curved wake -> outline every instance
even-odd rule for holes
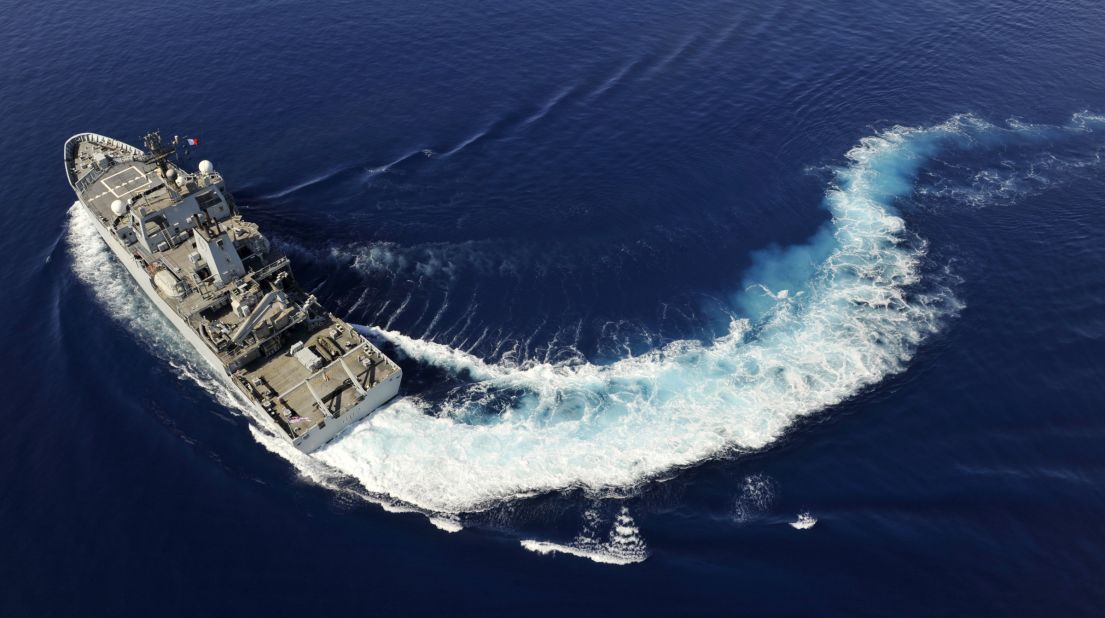
[[[864,139],[846,155],[849,164],[837,170],[824,200],[832,221],[807,245],[760,253],[734,303],[752,317],[733,320],[727,333],[711,342],[679,341],[643,355],[600,366],[576,360],[560,363],[490,363],[447,346],[380,329],[369,329],[418,361],[442,367],[472,381],[435,403],[411,396],[397,401],[347,432],[314,457],[305,456],[273,436],[254,430],[257,441],[293,463],[304,475],[327,486],[346,488],[337,470],[353,477],[371,494],[390,497],[436,514],[440,525],[453,530],[462,524],[453,514],[482,510],[500,501],[566,488],[621,491],[664,472],[736,450],[761,448],[778,438],[796,419],[841,402],[905,367],[921,342],[961,307],[950,291],[920,279],[926,244],[909,236],[893,205],[896,199],[911,193],[918,168],[942,147],[1002,142],[1010,136],[1031,140],[1060,131],[1086,132],[1105,123],[1104,117],[1078,113],[1066,128],[1010,124],[1008,128],[997,128],[968,115],[929,128],[896,127]],[[100,303],[179,369],[180,377],[194,380],[227,406],[238,407],[236,398],[178,341],[167,324],[147,317],[156,313],[114,262],[88,219],[76,208],[70,210],[68,242],[77,275],[92,286]],[[1002,170],[982,170],[966,188],[937,183],[925,193],[962,202],[1012,197],[1046,183],[1040,171],[1072,166],[1049,156],[1030,165],[1025,181]],[[552,550],[545,542],[527,541],[537,551]],[[1101,163],[1100,150],[1087,166]]]
[[[354,428],[316,455],[319,459],[356,477],[368,491],[388,495],[440,513],[478,510],[505,499],[576,487],[593,491],[630,486],[671,469],[686,466],[734,449],[760,449],[779,437],[797,418],[832,406],[905,367],[918,345],[960,306],[948,290],[919,287],[924,243],[909,239],[892,203],[910,192],[917,168],[947,140],[968,137],[990,126],[970,116],[958,116],[938,126],[922,129],[898,127],[864,139],[847,154],[848,166],[838,169],[824,201],[832,216],[831,227],[808,246],[783,251],[772,258],[790,278],[787,288],[771,292],[772,307],[760,320],[734,319],[725,335],[709,343],[679,341],[644,355],[602,366],[578,363],[513,366],[487,363],[455,349],[384,330],[373,331],[419,361],[444,367],[476,381],[438,403],[411,397],[400,400]]]

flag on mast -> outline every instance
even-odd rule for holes
[[[188,137],[186,140],[187,145],[192,146],[198,146],[199,142],[198,138],[194,138]]]

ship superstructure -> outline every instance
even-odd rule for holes
[[[78,134],[64,143],[66,172],[81,207],[90,213],[101,236],[154,304],[219,375],[247,398],[256,417],[305,452],[314,450],[397,394],[402,374],[401,369],[349,325],[326,310],[296,284],[288,259],[262,235],[256,224],[243,219],[222,178],[208,161],[201,161],[196,172],[187,172],[175,162],[179,139],[165,144],[157,132],[145,136],[145,151],[114,139],[91,133]]]

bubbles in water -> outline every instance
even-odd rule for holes
[[[768,510],[775,498],[776,489],[774,481],[769,477],[759,474],[746,477],[743,481],[740,494],[735,502],[734,517],[738,522],[746,522]]]
[[[647,547],[627,507],[622,506],[617,514],[604,540],[599,532],[604,522],[597,508],[590,509],[584,513],[584,527],[576,538],[569,544],[559,544],[547,541],[521,540],[521,545],[528,550],[543,554],[560,553],[587,558],[600,563],[624,565],[644,561],[648,556]]]
[[[761,448],[778,438],[796,418],[844,401],[860,389],[904,368],[917,346],[960,306],[946,289],[919,285],[924,243],[911,241],[891,202],[910,191],[917,168],[945,141],[965,138],[990,126],[963,115],[935,127],[920,129],[897,127],[863,140],[847,154],[848,166],[838,169],[824,200],[833,217],[831,226],[804,249],[763,253],[757,284],[775,292],[774,304],[761,321],[734,320],[726,334],[710,342],[678,341],[643,355],[600,366],[586,363],[524,363],[519,366],[487,363],[458,350],[387,331],[375,331],[418,361],[440,366],[477,381],[436,402],[403,399],[359,425],[316,455],[323,461],[356,477],[369,491],[387,494],[429,509],[446,512],[477,511],[498,501],[577,486],[595,493],[631,486],[662,472],[736,450]],[[800,267],[775,264],[772,260],[802,263]]]
[[[799,514],[796,520],[788,524],[797,530],[806,530],[811,528],[819,521],[808,512],[804,512]]]
[[[452,516],[444,516],[440,517],[430,517],[429,520],[434,526],[446,532],[453,533],[461,531],[464,527],[459,518]]]
[[[1067,128],[1024,126],[999,129],[966,115],[930,128],[895,127],[863,139],[846,156],[849,164],[837,170],[824,198],[832,222],[804,246],[760,251],[735,299],[754,319],[734,319],[725,335],[710,341],[680,341],[606,365],[591,364],[578,357],[556,362],[488,362],[457,349],[381,329],[372,329],[416,361],[439,366],[472,382],[433,402],[408,396],[379,411],[313,457],[306,457],[277,438],[255,429],[257,440],[293,463],[306,477],[328,486],[341,486],[350,475],[363,495],[388,496],[434,514],[442,522],[459,521],[450,514],[483,509],[506,500],[567,488],[581,488],[593,494],[624,493],[636,484],[670,470],[724,454],[769,445],[798,418],[840,402],[906,366],[918,345],[961,307],[949,291],[920,278],[926,244],[908,235],[894,200],[915,191],[913,180],[920,166],[942,148],[999,144],[1011,134],[1023,140],[1051,131],[1090,131],[1104,123],[1097,116],[1081,115]],[[111,314],[137,333],[159,354],[230,407],[238,408],[234,394],[215,378],[159,317],[118,265],[114,264],[87,215],[75,207],[70,214],[69,242],[75,269]],[[431,250],[410,258],[395,247],[383,247],[362,267],[427,276],[450,276],[454,258],[442,259]],[[746,485],[745,513],[766,493]],[[976,177],[981,183],[1007,183],[984,169]],[[632,533],[620,540],[607,537],[606,543],[633,545]],[[1070,168],[1049,164],[1055,173]],[[1076,158],[1071,165],[1093,164]]]

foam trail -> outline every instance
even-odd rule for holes
[[[743,482],[740,494],[735,502],[734,517],[737,522],[745,523],[763,515],[770,507],[775,498],[776,488],[775,483],[771,478],[761,474],[757,474],[746,477]]]
[[[818,521],[810,512],[802,512],[797,517],[795,521],[789,523],[789,525],[798,530],[807,530],[813,527]]]
[[[540,554],[560,553],[585,558],[602,564],[625,565],[641,562],[648,558],[648,549],[627,507],[623,506],[616,517],[605,541],[599,539],[595,529],[602,520],[595,510],[589,510],[584,515],[585,523],[583,531],[569,544],[559,544],[554,542],[526,539],[520,541],[521,547]]]
[[[342,436],[315,457],[308,457],[273,435],[251,426],[257,441],[289,461],[309,480],[373,500],[383,499],[384,508],[406,510],[414,506],[443,522],[460,522],[457,513],[482,509],[501,501],[575,486],[598,494],[611,489],[621,492],[644,479],[736,449],[757,449],[776,439],[795,419],[835,404],[904,367],[918,346],[959,305],[947,290],[919,285],[924,244],[909,241],[891,202],[910,191],[917,167],[944,144],[999,143],[1007,136],[1055,134],[1057,127],[1014,126],[1000,130],[966,115],[930,128],[894,128],[863,140],[847,154],[849,165],[838,170],[824,200],[833,217],[830,227],[802,248],[763,251],[738,296],[771,292],[760,321],[733,320],[727,335],[708,343],[680,340],[644,355],[598,367],[576,359],[561,363],[489,363],[459,350],[381,329],[370,330],[421,362],[442,366],[477,382],[434,404],[410,397],[398,400]],[[67,240],[76,272],[110,314],[139,335],[152,350],[231,409],[243,410],[237,395],[221,383],[161,319],[111,256],[85,213],[78,207],[71,209]],[[1091,132],[1105,125],[1105,118],[1084,112],[1058,130]],[[402,268],[401,254],[386,265]],[[361,487],[352,488],[347,475],[354,477]]]
[[[463,530],[463,524],[455,517],[434,517],[430,516],[429,520],[433,525],[439,529],[449,533],[454,533]]]
[[[910,241],[891,203],[910,192],[917,168],[945,142],[965,143],[993,128],[968,115],[928,128],[897,127],[863,139],[847,155],[848,165],[837,170],[825,199],[832,225],[795,259],[815,262],[807,268],[785,268],[787,295],[772,281],[763,285],[775,291],[774,302],[761,320],[733,319],[727,334],[711,342],[677,341],[649,353],[601,366],[574,361],[568,363],[490,364],[462,351],[383,329],[371,330],[416,360],[446,368],[477,381],[432,405],[416,399],[401,399],[349,431],[315,456],[358,479],[368,491],[392,496],[427,509],[446,513],[480,510],[500,501],[571,487],[598,493],[632,486],[648,478],[734,450],[762,448],[776,439],[798,418],[836,404],[905,367],[917,347],[959,305],[947,290],[919,287],[924,244]],[[773,276],[771,268],[762,268],[761,276]]]

